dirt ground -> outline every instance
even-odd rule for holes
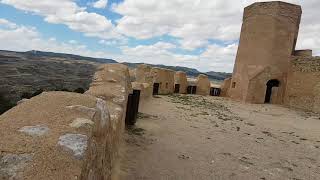
[[[125,147],[122,151],[122,179],[131,180],[240,180],[320,180],[320,115],[290,109],[275,105],[261,105],[243,104],[222,98],[196,96],[174,95],[172,96],[160,96],[147,103],[140,110],[138,121],[135,127],[127,130],[125,138]]]

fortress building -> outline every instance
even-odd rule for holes
[[[292,107],[316,109],[317,99],[317,90],[319,86],[320,76],[320,57],[312,57],[312,50],[295,50],[299,29],[302,11],[301,6],[278,1],[272,2],[265,2],[255,3],[245,8],[243,18],[240,40],[233,73],[232,78],[225,81],[222,87],[222,95],[229,96],[233,99],[251,103],[262,103],[285,104]],[[307,78],[306,82],[302,81]]]
[[[230,91],[230,96],[231,98],[247,102],[256,103],[263,103],[270,100],[270,91],[274,92],[272,100],[277,103],[283,102],[283,99],[288,71],[291,57],[294,53],[297,39],[302,10],[300,6],[295,5],[282,2],[265,2],[261,3],[255,3],[245,8],[239,46],[233,73]],[[268,91],[266,95],[266,90]]]

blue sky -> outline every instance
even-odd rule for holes
[[[112,58],[122,62],[143,62],[155,64],[176,65],[185,66],[198,69],[202,71],[215,71],[232,72],[240,31],[243,8],[255,1],[252,0],[242,0],[238,1],[228,0],[161,0],[88,0],[43,0],[39,1],[29,0],[0,0],[0,49],[20,51],[35,50],[51,51],[76,54],[95,57]],[[287,2],[300,3],[310,13],[303,19],[302,38],[298,43],[298,47],[316,48],[315,52],[319,52],[320,38],[311,36],[320,29],[319,23],[312,18],[318,11],[313,7],[320,2],[291,0]]]

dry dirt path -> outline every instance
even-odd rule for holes
[[[147,103],[140,111],[142,112],[135,127],[127,131],[121,169],[122,179],[131,180],[232,180],[273,180],[320,180],[320,116],[316,114],[297,111],[274,105],[258,105],[242,104],[221,98],[177,95],[178,96],[160,96]]]

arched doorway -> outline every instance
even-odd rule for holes
[[[271,79],[273,80],[269,80],[266,85],[267,86],[265,98],[265,103],[269,103],[271,102],[272,92],[272,88],[275,87],[279,87],[280,83],[277,79]]]

